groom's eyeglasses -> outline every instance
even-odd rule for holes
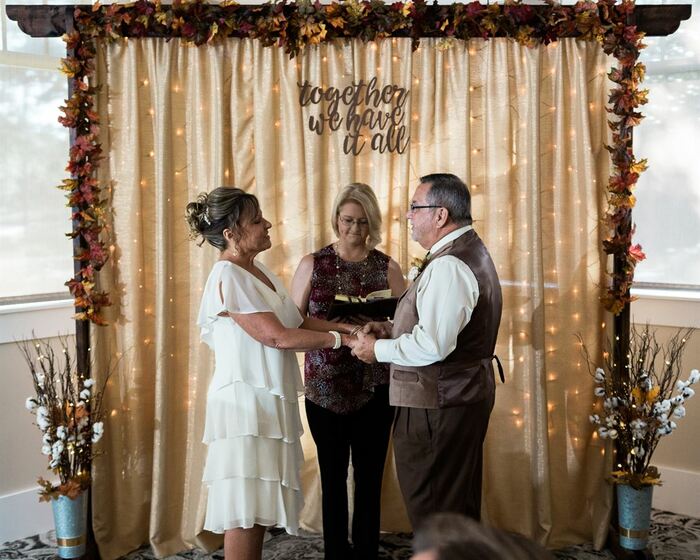
[[[439,208],[442,206],[434,205],[421,205],[413,204],[413,203],[409,206],[410,212],[414,212],[417,210],[425,208]]]

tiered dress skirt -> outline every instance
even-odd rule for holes
[[[236,527],[251,528],[254,524],[281,527],[291,534],[298,534],[299,515],[303,502],[299,474],[304,459],[300,440],[303,430],[299,414],[298,395],[303,391],[295,353],[264,347],[243,333],[229,319],[218,321],[213,331],[217,365],[208,393],[204,442],[209,446],[203,480],[208,489],[205,529],[217,533]],[[231,355],[245,353],[245,359]],[[247,343],[241,347],[234,343]]]

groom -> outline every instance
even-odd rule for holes
[[[495,383],[492,363],[502,308],[501,288],[494,264],[485,246],[472,227],[470,195],[466,185],[455,175],[441,173],[424,176],[416,190],[407,217],[411,223],[413,239],[429,250],[427,263],[399,301],[393,324],[373,322],[365,326],[353,348],[353,353],[366,362],[391,362],[390,402],[397,407],[393,436],[398,478],[412,525],[415,529],[429,514],[440,511],[458,512],[480,520],[482,471],[482,447],[494,401]]]

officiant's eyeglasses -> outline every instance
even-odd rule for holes
[[[413,203],[409,206],[410,212],[414,212],[419,209],[426,208],[439,208],[442,206],[434,205],[421,205],[413,204]]]
[[[349,227],[356,225],[360,227],[368,227],[370,222],[366,219],[355,219],[345,216],[339,216],[340,221],[345,225]]]

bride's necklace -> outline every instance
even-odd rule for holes
[[[336,293],[341,294],[346,293],[346,295],[362,295],[365,290],[365,285],[369,278],[369,256],[370,250],[366,250],[363,258],[358,261],[343,261],[347,263],[362,265],[362,269],[360,275],[360,294],[349,294],[349,284],[343,289],[341,278],[341,260],[339,248],[339,243],[333,243],[333,247],[336,257],[336,272],[337,288]]]

